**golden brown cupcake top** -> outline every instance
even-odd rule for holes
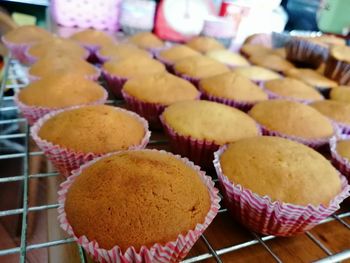
[[[311,204],[317,206],[322,204],[328,206],[330,201],[341,191],[341,182],[337,170],[331,165],[329,161],[316,151],[302,144],[278,137],[259,136],[253,138],[243,139],[230,144],[224,153],[220,156],[220,161],[223,173],[228,177],[231,182],[242,186],[261,196],[267,196],[273,201],[278,201],[305,206]]]
[[[334,134],[334,130],[330,120],[313,108],[307,105],[301,103],[283,100],[270,100],[257,103],[250,111],[249,114],[251,116],[259,123],[269,130],[275,131],[286,135],[309,139],[314,139],[329,138]]]
[[[74,34],[70,37],[73,40],[78,41],[78,42],[86,45],[101,46],[113,44],[115,41],[113,37],[107,33],[106,33],[102,31],[91,29],[87,29]]]
[[[286,77],[288,78],[277,79],[268,81],[264,83],[264,87],[268,90],[280,96],[287,98],[291,98],[301,100],[322,100],[323,96],[316,90],[312,87],[299,80],[292,78]]]
[[[205,53],[213,50],[224,49],[226,48],[219,42],[213,38],[209,37],[202,36],[198,36],[193,38],[186,43],[186,45],[193,49],[199,51],[197,52]]]
[[[321,101],[318,101],[311,104],[310,105],[324,115],[338,122],[340,122],[345,124],[350,125],[350,104],[344,102],[329,100],[325,100]]]
[[[320,74],[316,71],[311,69],[300,69],[294,68],[284,72],[285,75],[286,73],[286,76],[292,77],[300,80],[311,86],[315,87],[324,88],[332,88],[338,85],[335,81],[331,80]]]
[[[165,72],[165,68],[163,64],[153,59],[141,56],[137,60],[134,56],[116,61],[111,60],[103,64],[103,69],[112,75],[114,75],[126,78],[133,78],[138,77],[155,74]]]
[[[245,44],[241,47],[240,52],[243,54],[247,57],[249,57],[253,55],[259,55],[267,53],[269,53],[273,50],[270,48],[266,47],[262,45],[256,44]]]
[[[249,57],[250,62],[256,65],[266,68],[276,71],[281,72],[294,68],[294,65],[287,60],[275,54],[270,54],[269,53],[265,54],[253,55]]]
[[[350,161],[350,141],[349,139],[347,140],[340,140],[337,142],[336,149],[337,153],[342,157]]]
[[[84,59],[87,55],[87,51],[85,49],[75,42],[71,40],[56,37],[50,39],[46,41],[42,41],[34,45],[28,49],[28,53],[32,56],[36,58],[42,58],[47,55],[53,55],[51,56],[60,55],[66,55]]]
[[[235,53],[229,50],[225,49],[221,50],[222,49],[218,50],[213,50],[206,53],[206,57],[207,56],[220,62],[228,66],[234,67],[245,66],[249,66],[250,64],[247,59],[244,58],[244,57],[237,53]]]
[[[51,33],[39,27],[35,26],[21,26],[19,27],[14,29],[4,35],[5,40],[6,40],[13,43],[20,44],[30,44],[35,43],[40,41],[44,41],[49,39],[53,36],[52,35]]]
[[[86,153],[92,152],[98,154],[107,153],[126,149],[140,144],[146,132],[143,123],[138,119],[130,114],[115,107],[104,105],[96,105],[94,106],[86,106],[62,112],[49,119],[43,124],[38,133],[39,137],[52,143],[75,151]]]
[[[133,45],[129,44],[115,44],[111,45],[105,45],[97,52],[101,55],[110,59],[116,60],[121,59],[127,58],[131,56],[143,56],[148,58],[152,58],[151,57],[150,53]]]
[[[166,124],[167,124],[180,135],[186,136],[190,136],[196,139],[201,140],[213,141],[217,144],[221,145],[230,142],[238,140],[242,138],[257,136],[259,132],[255,121],[243,112],[232,107],[227,106],[223,104],[207,101],[185,101],[175,103],[166,108],[162,115]]]
[[[340,86],[333,88],[330,93],[330,99],[332,100],[345,102],[350,103],[350,86]]]
[[[256,66],[251,66],[247,67],[242,67],[236,68],[232,71],[234,72],[242,75],[248,78],[253,81],[265,81],[269,80],[282,78],[281,75],[280,75],[273,71],[262,67]]]
[[[110,249],[117,244],[124,253],[127,248],[132,246],[138,251],[143,245],[149,248],[156,243],[165,244],[171,241],[175,241],[180,234],[187,234],[188,230],[193,230],[197,224],[203,223],[210,208],[211,203],[208,190],[201,180],[197,171],[172,155],[162,152],[147,150],[122,152],[102,159],[83,170],[68,190],[65,206],[65,211],[69,222],[77,236],[85,235],[89,240],[96,240],[101,248]]]
[[[87,79],[81,75],[73,73],[57,73],[55,72],[44,77],[39,80],[32,83],[23,89],[21,89],[18,95],[19,100],[26,105],[53,108],[60,108],[77,105],[80,105],[93,102],[103,98],[104,96],[104,88],[96,83]]]
[[[255,102],[268,99],[267,95],[262,89],[247,78],[243,76],[233,72],[225,73],[211,77],[202,79],[200,82],[200,88],[206,93],[217,97],[231,99],[239,101],[250,102]]]
[[[318,37],[317,36],[317,40],[322,42],[330,46],[332,45],[341,46],[345,46],[346,44],[346,43],[345,39],[332,35],[322,35]]]
[[[177,45],[168,49],[161,51],[158,56],[159,58],[164,60],[169,63],[174,63],[182,59],[189,57],[200,55],[201,54],[197,51],[185,45]]]
[[[221,63],[215,60],[208,57],[202,56],[195,56],[180,60],[179,62],[175,63],[174,68],[176,72],[192,77],[199,79],[216,75],[230,71],[228,67]]]
[[[132,43],[140,47],[141,48],[145,49],[160,48],[164,47],[164,42],[155,35],[149,32],[140,32],[130,37],[128,40]]]
[[[332,56],[336,59],[342,61],[346,61],[344,62],[350,63],[350,47],[348,46],[333,46],[330,51],[331,55]]]
[[[42,77],[49,74],[54,72],[59,73],[67,73],[72,72],[86,76],[90,76],[98,74],[98,70],[95,67],[84,60],[73,57],[63,54],[58,55],[56,54],[48,55],[44,57],[31,66],[28,72],[31,75],[39,77]]]
[[[132,96],[142,101],[150,103],[159,103],[163,105],[169,105],[175,102],[180,101],[189,100],[193,100],[199,97],[199,93],[197,89],[189,82],[171,74],[165,72],[132,79],[127,81],[123,88],[123,91]]]

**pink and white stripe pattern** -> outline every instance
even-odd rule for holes
[[[200,236],[210,224],[217,214],[220,207],[219,203],[221,198],[218,195],[218,189],[214,188],[214,183],[211,178],[201,171],[199,167],[195,165],[187,159],[161,150],[160,152],[174,156],[198,172],[198,175],[207,188],[210,195],[211,205],[209,210],[203,222],[196,225],[195,229],[189,231],[184,235],[180,234],[177,239],[164,244],[157,243],[150,247],[142,246],[138,252],[134,247],[129,247],[126,251],[122,251],[117,244],[112,249],[108,250],[99,247],[98,243],[95,241],[89,241],[86,236],[76,236],[72,227],[68,222],[64,207],[65,205],[66,195],[70,187],[85,168],[89,167],[102,158],[113,154],[110,154],[97,158],[82,166],[78,169],[73,171],[71,175],[66,181],[62,183],[58,195],[59,208],[58,209],[58,218],[61,228],[71,236],[73,236],[77,243],[83,247],[93,258],[99,262],[104,262],[117,263],[122,262],[126,263],[131,262],[135,263],[158,262],[178,262],[185,257]],[[150,151],[158,151],[156,150],[147,150]]]
[[[44,139],[39,136],[39,132],[44,123],[51,118],[65,111],[79,108],[82,106],[76,106],[78,107],[73,107],[48,113],[43,117],[38,120],[31,128],[31,135],[34,140],[40,149],[44,152],[47,157],[54,165],[61,175],[68,177],[71,171],[78,168],[83,164],[97,157],[104,155],[104,154],[89,152],[90,153],[85,153],[66,148],[59,145],[54,144]],[[135,149],[141,149],[145,148],[149,141],[151,134],[148,128],[148,124],[146,120],[138,115],[134,113],[121,108],[116,107],[115,110],[127,113],[128,114],[138,120],[144,127],[145,135],[141,140],[139,144],[130,146],[128,149],[130,150]]]
[[[350,188],[344,176],[339,174],[342,186],[341,192],[331,200],[328,206],[321,205],[317,206],[311,205],[304,206],[285,203],[278,201],[273,201],[267,196],[261,196],[245,188],[240,185],[236,185],[232,182],[223,174],[220,162],[220,157],[227,148],[227,146],[222,146],[215,154],[214,165],[221,185],[223,190],[225,203],[232,215],[244,225],[250,229],[256,232],[268,235],[289,236],[309,230],[316,225],[322,220],[328,217],[340,208],[340,203],[350,195]]]
[[[14,101],[17,106],[22,113],[25,118],[27,119],[29,124],[32,125],[39,119],[48,113],[59,110],[64,108],[52,108],[36,106],[27,105],[20,101],[18,97],[18,93],[16,93],[14,97]],[[103,90],[103,94],[101,98],[95,101],[81,105],[78,106],[81,106],[94,105],[105,104],[107,100],[108,94],[105,89],[102,87],[100,88]]]
[[[337,145],[338,141],[343,140],[350,140],[350,135],[346,134],[346,135],[333,136],[330,140],[329,145],[330,143],[330,149],[332,158],[332,162],[335,167],[343,174],[347,177],[348,181],[350,181],[350,161],[346,158],[342,157],[338,152],[337,149]]]

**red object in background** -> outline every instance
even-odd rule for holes
[[[155,33],[161,38],[167,40],[178,42],[183,42],[196,35],[200,34],[202,30],[205,17],[206,17],[215,13],[215,9],[211,0],[162,0],[158,7],[155,24]]]
[[[248,15],[249,13],[249,7],[236,3],[238,2],[230,1],[226,1],[224,0],[221,5],[219,13],[219,16],[228,17],[232,17],[235,30],[236,32],[238,29],[238,27],[241,21],[242,17]]]

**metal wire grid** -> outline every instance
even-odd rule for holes
[[[27,252],[32,250],[57,246],[74,242],[73,238],[54,240],[46,242],[27,245],[27,218],[28,212],[42,211],[50,209],[57,209],[58,203],[28,207],[28,190],[29,180],[36,178],[45,178],[58,176],[58,172],[51,172],[35,174],[29,174],[29,158],[33,156],[41,156],[44,152],[31,152],[29,149],[29,127],[26,120],[17,116],[15,118],[5,119],[3,117],[5,112],[17,112],[17,108],[13,103],[8,106],[9,102],[13,102],[13,96],[4,96],[5,89],[12,89],[15,91],[25,86],[27,81],[23,75],[23,70],[20,64],[16,60],[8,59],[5,64],[5,72],[0,91],[0,132],[7,131],[2,127],[10,125],[14,125],[18,128],[19,123],[25,126],[24,132],[18,132],[7,134],[4,133],[0,134],[0,145],[12,146],[16,149],[22,149],[14,153],[4,154],[0,153],[0,160],[19,158],[23,160],[23,174],[16,176],[0,178],[0,183],[13,182],[18,181],[22,182],[23,202],[23,207],[10,210],[0,211],[0,217],[15,215],[22,215],[22,220],[20,246],[7,249],[0,249],[0,262],[3,255],[16,254],[20,254],[20,262],[25,262]],[[201,239],[207,247],[208,252],[188,258],[183,261],[185,263],[199,262],[213,257],[217,262],[222,262],[221,255],[235,251],[255,245],[261,245],[271,256],[277,262],[283,262],[271,249],[267,241],[274,239],[274,236],[266,236],[260,237],[257,233],[251,232],[253,238],[246,242],[235,244],[215,250],[206,237],[202,234]],[[350,258],[350,248],[334,255],[325,244],[310,232],[306,232],[307,237],[325,252],[328,256],[316,262],[338,262]],[[340,214],[331,216],[320,223],[323,224],[332,221],[337,221],[345,229],[350,230],[350,225],[342,219],[346,218],[350,218],[350,212],[345,212]],[[80,262],[87,262],[83,250],[79,247]],[[21,146],[10,140],[22,138],[24,142]],[[149,144],[153,145],[166,143],[163,141],[155,140],[151,140]],[[221,208],[219,213],[227,213],[227,208]],[[111,100],[110,103],[119,104],[123,102]],[[16,130],[13,128],[8,131]]]

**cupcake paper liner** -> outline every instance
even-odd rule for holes
[[[346,158],[342,157],[337,151],[337,142],[340,140],[348,140],[350,139],[350,135],[346,135],[334,136],[330,139],[329,143],[330,145],[330,149],[332,160],[333,165],[343,174],[346,176],[348,181],[350,182],[350,161]]]
[[[196,87],[198,88],[199,87],[199,83],[200,79],[198,78],[192,77],[185,74],[179,73],[179,72],[175,70],[175,67],[174,70],[174,74],[190,82]]]
[[[70,174],[71,171],[78,168],[83,164],[97,157],[104,155],[104,154],[89,152],[90,153],[85,153],[66,148],[62,146],[54,144],[39,137],[39,132],[44,123],[51,118],[60,113],[73,109],[80,108],[80,106],[73,107],[48,113],[43,117],[38,120],[31,128],[31,135],[34,140],[38,146],[45,154],[58,170],[60,174],[66,177]],[[149,141],[151,133],[148,129],[148,125],[147,121],[143,118],[132,112],[125,110],[121,108],[115,108],[116,110],[124,112],[134,117],[144,126],[145,134],[140,143],[137,145],[130,146],[128,149],[141,149],[145,148]]]
[[[30,125],[32,125],[39,119],[48,113],[67,108],[71,108],[72,106],[60,108],[58,107],[52,108],[36,106],[27,105],[21,102],[18,97],[18,93],[16,93],[14,97],[14,101],[17,106],[27,120]],[[105,104],[107,100],[108,96],[108,94],[104,88],[103,90],[103,94],[102,98],[92,102],[83,104],[76,106],[81,106],[94,105]]]
[[[343,123],[339,122],[336,121],[332,119],[332,121],[337,128],[338,132],[338,135],[344,134],[346,135],[350,135],[350,125],[348,124]]]
[[[310,204],[306,206],[290,204],[277,201],[273,201],[267,196],[261,196],[245,188],[238,184],[233,184],[223,173],[220,163],[220,156],[228,147],[223,145],[215,154],[214,165],[221,185],[224,193],[224,200],[230,213],[244,225],[253,231],[267,235],[289,236],[304,232],[310,229],[332,214],[340,208],[340,203],[350,195],[350,187],[347,183],[345,177],[339,174],[341,182],[341,192],[331,200],[328,206],[321,205],[315,206]]]
[[[204,168],[212,168],[212,164],[214,157],[214,152],[218,150],[221,146],[210,140],[203,140],[194,138],[190,136],[185,136],[178,133],[171,127],[166,123],[162,115],[161,114],[160,119],[163,126],[165,133],[169,139],[170,145],[173,151],[182,156],[186,156],[188,158],[196,164]],[[259,126],[257,125],[259,131],[259,135],[261,135],[261,131]]]
[[[1,39],[4,44],[9,50],[11,54],[12,57],[18,60],[23,64],[27,63],[26,62],[26,56],[25,54],[26,50],[32,45],[29,43],[22,43],[20,44],[11,42],[5,39],[4,35]]]
[[[174,67],[174,63],[171,62],[165,59],[160,57],[160,52],[156,52],[154,55],[157,60],[164,64],[168,72],[175,74]]]
[[[294,141],[301,143],[315,149],[319,149],[323,146],[327,145],[329,141],[329,138],[311,139],[304,138],[296,136],[291,135],[287,135],[279,132],[268,129],[262,125],[260,123],[260,125],[262,132],[263,135],[280,137]],[[335,129],[335,133],[337,133],[337,129],[334,124],[333,126]]]
[[[78,169],[72,172],[72,174],[66,181],[62,183],[58,195],[59,208],[58,209],[58,218],[61,228],[74,238],[77,243],[84,248],[86,252],[92,256],[95,261],[116,263],[123,262],[127,263],[130,262],[140,263],[153,262],[178,262],[185,257],[200,236],[210,224],[217,214],[220,207],[219,203],[221,198],[218,195],[218,191],[214,186],[212,179],[208,176],[195,165],[187,159],[176,155],[175,157],[197,171],[201,180],[207,187],[210,195],[211,203],[210,209],[207,214],[203,223],[196,225],[195,229],[188,231],[185,235],[181,234],[176,239],[165,244],[161,244],[157,243],[150,247],[142,246],[138,251],[133,247],[129,247],[126,251],[122,251],[116,244],[110,251],[99,247],[99,244],[95,241],[91,241],[85,236],[76,236],[72,227],[69,223],[67,217],[65,210],[65,204],[66,196],[70,186],[71,186],[84,169],[92,165],[101,158],[98,158],[82,166]],[[160,152],[175,156],[172,154],[161,150]],[[151,151],[158,151],[156,150],[148,150]]]
[[[321,63],[326,61],[328,57],[329,50],[328,48],[306,40],[297,38],[293,38],[287,43],[286,47],[287,59],[296,62],[304,63],[309,65],[315,68],[320,67]]]
[[[122,89],[121,93],[127,104],[129,109],[135,112],[146,119],[149,123],[151,127],[156,128],[160,128],[162,127],[159,119],[160,114],[163,112],[166,107],[166,105],[155,103],[144,102],[128,94],[123,90]]]
[[[218,97],[207,93],[202,89],[200,83],[199,85],[199,89],[202,94],[201,98],[205,100],[207,100],[224,104],[241,110],[245,112],[247,112],[258,102],[254,102],[240,101],[236,100],[227,98]]]
[[[338,82],[341,85],[350,85],[350,63],[348,63],[344,61],[339,61],[330,55],[326,63],[325,72],[324,71],[325,76],[333,80]]]
[[[116,98],[123,98],[122,93],[123,92],[121,92],[124,85],[128,79],[128,78],[116,76],[117,75],[113,75],[106,71],[107,70],[102,69],[102,74],[107,84],[109,90],[113,93]]]

